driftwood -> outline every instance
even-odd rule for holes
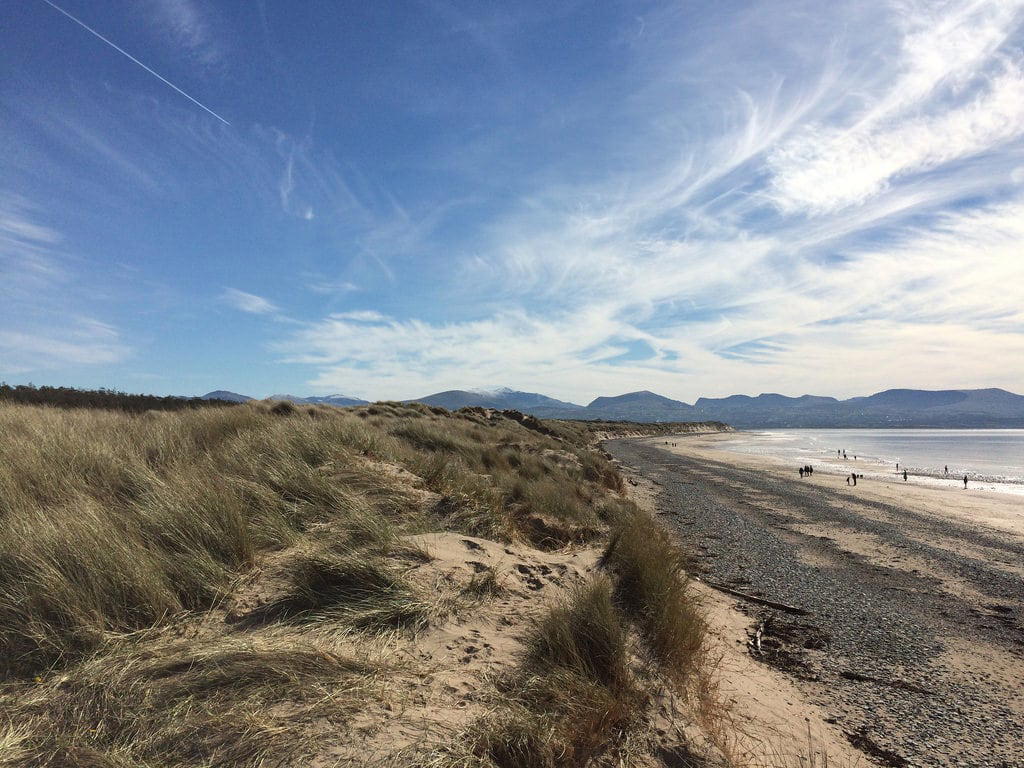
[[[727,587],[727,586],[704,580],[699,580],[704,584],[716,590],[753,603],[770,607],[785,612],[797,615],[809,615],[809,611],[804,609],[783,603],[762,598]]]
[[[761,622],[758,627],[755,635],[753,639],[749,640],[747,644],[751,651],[759,655],[763,655],[762,640],[764,633],[765,623]]]
[[[922,687],[910,682],[898,679],[884,679],[847,670],[844,670],[839,673],[841,678],[859,682],[867,682],[900,689],[928,696],[936,696],[935,692]]]

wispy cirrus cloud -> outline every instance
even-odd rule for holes
[[[279,308],[268,300],[260,296],[233,288],[226,288],[221,295],[221,300],[233,308],[246,313],[260,315],[271,315],[279,312]]]
[[[999,0],[958,5],[948,3],[942,13],[932,4],[905,3],[898,18],[907,28],[893,79],[881,93],[848,118],[823,119],[804,126],[771,150],[767,160],[772,179],[772,200],[785,212],[824,213],[862,202],[888,188],[898,178],[931,170],[994,148],[1024,134],[1024,76],[1018,55],[1002,50],[1015,26],[1024,3]]]
[[[209,15],[209,8],[202,8],[192,0],[147,0],[144,6],[154,20],[167,34],[171,43],[181,49],[186,50],[192,58],[207,66],[218,64],[225,56],[223,41],[215,33]]]
[[[354,282],[347,280],[333,280],[327,279],[321,276],[308,274],[304,276],[306,280],[306,288],[313,293],[324,295],[341,295],[351,293],[359,290],[359,286]]]
[[[54,328],[38,328],[32,331],[0,330],[0,374],[15,375],[36,371],[73,366],[92,366],[119,362],[125,359],[130,351],[121,340],[119,333],[111,326],[89,317],[69,318],[67,326]]]
[[[54,94],[0,95],[13,127],[0,125],[0,139],[21,149],[0,162],[12,185],[52,179],[46,208],[101,222],[113,210],[124,218],[94,238],[94,248],[129,263],[139,242],[139,273],[177,279],[161,260],[179,259],[196,285],[232,286],[244,253],[246,289],[226,287],[215,303],[274,323],[250,323],[218,313],[251,333],[268,334],[281,366],[266,375],[302,376],[317,388],[402,398],[452,386],[507,384],[577,400],[643,387],[682,397],[764,389],[849,395],[884,386],[1014,385],[1024,377],[1021,337],[1024,152],[1024,0],[841,0],[683,4],[653,0],[638,19],[622,9],[495,12],[441,3],[398,28],[369,11],[363,21],[394,33],[397,42],[378,60],[367,54],[350,73],[326,47],[313,65],[288,48],[298,40],[319,40],[326,19],[262,7],[264,39],[281,29],[274,66],[287,70],[288,88],[267,85],[256,62],[236,113],[258,105],[278,120],[226,127],[169,93],[143,93],[105,80]],[[62,257],[69,231],[39,210],[20,209],[0,234],[16,244],[18,284],[0,287],[28,297],[32,285],[71,285],[78,275]],[[145,22],[201,65],[219,44],[218,10],[180,0],[151,0]],[[78,317],[102,316],[81,305]],[[132,226],[149,215],[157,226]]]
[[[992,285],[1023,285],[1024,269],[1016,257],[1024,230],[1024,201],[946,217],[935,228],[910,233],[903,242],[888,248],[850,252],[840,267],[800,265],[801,274],[771,275],[764,265],[757,267],[744,286],[729,285],[724,294],[710,271],[692,274],[686,300],[642,282],[621,282],[622,296],[599,303],[581,302],[561,313],[502,312],[488,319],[450,323],[402,321],[372,312],[337,314],[299,330],[277,349],[286,361],[314,366],[319,372],[310,384],[319,389],[358,388],[380,397],[403,397],[476,383],[509,383],[585,402],[596,394],[648,387],[687,397],[736,391],[762,391],[765,381],[790,394],[814,391],[853,395],[878,386],[879,375],[914,387],[1013,386],[1024,373],[1024,312],[1018,291],[993,292]],[[638,356],[629,352],[638,342],[647,353]]]
[[[68,263],[63,250],[66,246],[62,234],[46,222],[45,212],[31,201],[18,194],[0,194],[0,333],[0,375],[13,375],[61,367],[109,363],[124,360],[131,352],[114,326],[82,313],[96,308],[74,288],[74,282],[80,275],[76,265]]]
[[[1007,169],[1020,162],[1024,129],[1024,77],[1008,43],[1021,33],[1020,2],[984,2],[878,3],[872,13],[888,20],[895,48],[866,67],[857,62],[878,26],[877,18],[852,31],[864,39],[821,41],[820,67],[805,69],[803,81],[766,76],[732,100],[710,95],[723,131],[697,137],[666,133],[629,153],[632,164],[597,181],[541,185],[516,209],[490,224],[486,245],[462,259],[453,294],[487,296],[493,311],[487,319],[442,322],[384,317],[362,323],[334,314],[289,338],[287,359],[318,369],[310,384],[323,389],[360,387],[394,397],[467,384],[467,370],[484,383],[505,383],[584,401],[595,394],[658,387],[678,396],[762,390],[766,384],[793,393],[816,391],[849,395],[889,385],[957,387],[995,382],[1011,388],[1024,376],[1021,291],[995,291],[994,286],[1024,286],[1024,260],[1019,259],[1024,202]],[[712,73],[723,42],[682,55],[661,52],[650,70],[684,66]],[[639,119],[656,115],[667,127],[687,120],[666,107],[668,92],[655,90],[634,105]],[[763,9],[742,19],[753,27],[784,23],[787,15]]]

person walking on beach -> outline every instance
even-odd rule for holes
[[[799,475],[801,479],[804,477],[804,469],[805,468],[801,467],[799,469]]]
[[[948,465],[945,465],[944,470],[944,474],[947,475],[948,475]]]
[[[852,473],[850,477],[852,480],[852,485],[855,487],[857,484],[857,477],[856,473]]]
[[[844,449],[842,456],[845,461],[847,459],[847,455]]]
[[[965,489],[967,489],[968,480],[968,476],[965,474],[963,478],[964,488]]]
[[[906,483],[907,480],[907,471],[905,468],[903,471],[903,478]]]

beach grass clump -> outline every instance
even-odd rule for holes
[[[639,675],[634,668],[647,653],[679,681],[693,672],[703,630],[673,544],[655,522],[621,498],[622,480],[611,460],[592,447],[589,427],[482,409],[453,413],[421,404],[385,403],[345,410],[282,401],[144,413],[0,404],[0,713],[0,766],[183,766],[304,764],[322,756],[324,734],[343,734],[352,715],[375,701],[375,718],[401,709],[407,689],[396,685],[384,702],[381,663],[354,660],[370,644],[387,654],[461,610],[525,599],[492,569],[474,561],[469,583],[432,568],[420,534],[451,531],[551,550],[579,546],[614,534],[604,559],[609,568],[576,587],[532,624],[515,667],[500,678],[492,715],[475,719],[469,757],[487,766],[582,766],[619,749],[644,717],[651,666]]]
[[[264,765],[315,751],[308,725],[322,719],[341,724],[373,698],[379,670],[374,664],[340,655],[313,640],[296,641],[267,635],[258,639],[230,637],[184,640],[137,638],[120,640],[62,672],[28,682],[0,686],[0,698],[6,713],[19,727],[8,732],[0,766],[88,766],[108,768],[147,765]]]
[[[599,537],[604,529],[590,502],[592,497],[585,487],[577,482],[551,477],[538,480],[528,481],[521,478],[513,478],[505,496],[506,507],[516,526],[530,543],[544,549],[555,549],[571,544],[585,543]]]
[[[586,480],[601,486],[616,493],[622,493],[624,489],[624,482],[621,474],[607,457],[594,450],[577,450],[576,455],[580,463],[581,473]]]
[[[75,658],[95,647],[106,634],[146,628],[185,611],[206,609],[222,598],[236,576],[252,566],[260,552],[290,546],[314,526],[328,522],[352,542],[385,547],[396,540],[389,520],[412,510],[411,494],[399,479],[383,480],[358,459],[365,447],[397,448],[386,433],[373,437],[355,416],[338,412],[313,420],[296,411],[270,413],[275,406],[257,405],[135,415],[109,411],[62,411],[46,407],[0,406],[0,512],[0,562],[0,643],[5,649],[0,665],[1,672],[24,674]],[[414,516],[406,514],[401,525],[412,524]]]
[[[489,567],[482,571],[473,574],[470,579],[460,590],[460,594],[470,599],[480,601],[506,593],[506,588],[496,569]]]
[[[417,592],[407,577],[383,556],[365,549],[339,552],[323,550],[299,553],[283,566],[282,587],[278,594],[261,607],[250,612],[242,620],[249,626],[274,622],[305,623],[340,622],[349,627],[364,630],[419,630],[425,628],[430,619],[430,605]]]
[[[639,717],[642,700],[640,689],[629,668],[626,627],[612,598],[612,586],[607,578],[599,576],[579,586],[538,621],[526,639],[526,649],[519,667],[506,683],[502,707],[492,718],[478,724],[475,740],[477,754],[499,768],[526,766],[549,768],[556,766],[582,766],[609,747]]]
[[[611,513],[614,518],[609,542],[602,557],[602,562],[613,573],[616,601],[636,625],[647,648],[663,672],[677,683],[684,684],[700,670],[707,644],[707,622],[700,603],[691,590],[684,569],[684,554],[665,529],[654,518],[628,503],[619,502]]]

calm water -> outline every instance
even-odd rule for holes
[[[1024,494],[1024,430],[936,429],[793,429],[737,433],[721,446],[727,450],[764,455],[792,462],[797,466],[811,464],[828,470],[853,471],[876,475],[895,474],[896,461],[920,482],[943,484],[962,483],[962,476],[967,473],[974,486]],[[837,457],[836,450],[846,450],[847,460]],[[943,472],[948,464],[949,477]]]

